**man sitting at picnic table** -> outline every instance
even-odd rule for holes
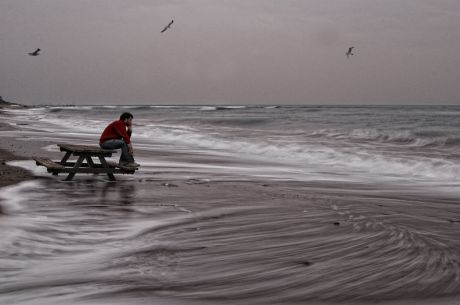
[[[132,132],[132,122],[133,116],[130,112],[126,112],[120,115],[120,119],[109,124],[104,130],[100,138],[99,144],[102,149],[121,149],[121,154],[119,162],[119,165],[127,167],[139,167],[140,165],[135,162],[133,155],[133,150],[132,145],[130,140]]]

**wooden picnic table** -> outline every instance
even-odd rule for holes
[[[57,175],[60,173],[68,173],[68,174],[65,180],[68,181],[72,180],[77,173],[106,174],[112,182],[116,180],[114,174],[134,174],[138,168],[122,166],[115,162],[107,161],[105,157],[111,157],[113,153],[118,152],[115,150],[110,150],[102,149],[96,146],[84,145],[62,144],[57,144],[61,151],[65,153],[61,161],[55,161],[45,158],[35,157],[34,159],[37,165],[45,166],[50,173]],[[68,161],[72,156],[76,157],[77,161]],[[93,157],[100,162],[93,160]]]

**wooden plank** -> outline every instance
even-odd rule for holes
[[[87,163],[82,163],[79,168],[74,168],[76,163],[70,163],[69,161],[71,167],[66,167],[56,162],[46,158],[36,157],[32,159],[34,159],[37,165],[40,165],[45,167],[51,171],[55,172],[64,173],[72,173],[70,172],[79,173],[103,173],[101,174],[110,173],[135,174],[134,173],[136,169],[127,167],[116,167],[117,163],[113,162],[106,162],[109,166],[108,168],[104,168],[101,164],[95,164],[96,168],[88,167]]]
[[[80,154],[97,155],[101,155],[112,154],[118,152],[115,150],[111,150],[103,149],[97,146],[89,145],[82,145],[68,144],[64,144],[60,143],[62,144],[57,144],[61,151],[65,151],[69,152],[69,151],[75,154],[77,153]]]
[[[86,156],[95,157],[100,157],[98,156],[107,157],[111,157],[112,155],[112,153],[106,152],[88,152],[84,151],[86,152],[73,152],[72,154],[75,156],[79,156],[88,157]]]
[[[93,161],[93,165],[90,166],[87,162],[83,162],[80,166],[81,167],[88,167],[99,168],[103,168],[103,165],[98,163],[94,163]],[[61,165],[64,165],[66,167],[74,167],[76,163],[77,162],[66,162],[67,163]],[[113,164],[109,164],[109,167],[116,167],[111,165]],[[109,163],[108,161],[107,163]]]
[[[88,168],[90,167],[82,168],[83,167],[77,168],[66,167],[64,168],[58,169],[59,173],[73,173],[78,174],[76,173],[97,174],[118,174],[116,173],[125,174],[133,174],[135,173],[135,169],[128,170],[116,168]]]
[[[37,157],[33,158],[36,162],[37,165],[45,166],[48,170],[60,170],[66,168],[58,162],[56,162],[51,160],[47,158],[46,158]]]
[[[130,171],[132,170],[136,170],[140,169],[138,167],[134,168],[135,167],[130,167],[119,165],[119,163],[112,161],[106,161],[107,164],[109,168],[117,168],[126,170]],[[80,168],[84,167],[99,168],[104,168],[103,164],[95,163],[93,161],[93,165],[91,166],[90,167],[88,163],[82,163],[80,166]],[[63,164],[64,166],[69,167],[74,167],[76,163],[74,162],[65,162],[67,163]]]

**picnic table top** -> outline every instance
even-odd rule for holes
[[[111,150],[103,149],[97,146],[89,145],[82,145],[68,144],[64,144],[60,143],[62,144],[57,144],[61,151],[68,151],[74,153],[78,153],[99,154],[109,154],[116,153],[116,150]]]

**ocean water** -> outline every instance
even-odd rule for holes
[[[452,186],[457,187],[460,176],[459,152],[460,144],[460,107],[455,106],[341,107],[266,107],[222,106],[82,106],[78,107],[42,107],[23,110],[9,110],[14,116],[9,120],[12,125],[27,121],[28,125],[21,125],[21,129],[38,132],[28,136],[54,141],[84,141],[97,144],[100,132],[109,121],[117,118],[122,111],[131,111],[134,115],[135,132],[133,138],[136,147],[144,151],[163,150],[205,156],[221,160],[227,168],[216,168],[216,174],[223,174],[227,169],[229,176],[233,175],[302,181],[320,180],[409,184],[407,185]],[[148,154],[143,154],[141,160],[146,167],[153,161]]]
[[[8,109],[0,116],[17,130],[1,132],[3,136],[38,143],[43,154],[58,155],[55,143],[97,144],[100,131],[125,110],[134,114],[133,140],[137,162],[143,164],[135,176],[123,176],[117,183],[110,183],[104,177],[80,176],[73,183],[62,182],[62,177],[51,177],[31,161],[14,162],[46,178],[0,189],[1,204],[5,212],[0,218],[3,237],[0,242],[0,303],[11,304],[368,304],[377,302],[399,304],[460,304],[460,240],[459,236],[460,208],[458,198],[460,183],[460,107],[454,106],[305,106],[219,106],[47,106],[24,109]]]

